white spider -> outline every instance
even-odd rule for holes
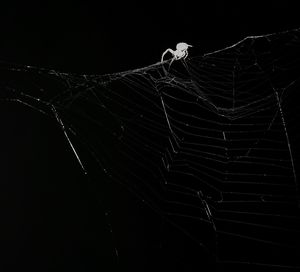
[[[162,63],[165,55],[165,54],[169,52],[170,53],[174,56],[173,57],[169,65],[171,65],[174,60],[178,60],[183,58],[184,60],[188,55],[188,47],[192,47],[193,46],[183,42],[181,42],[176,45],[176,49],[175,51],[169,48],[163,52],[165,53],[162,54],[161,61]]]

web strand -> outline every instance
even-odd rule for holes
[[[53,117],[61,128],[67,141],[83,172],[89,174],[89,163],[73,145],[70,135],[78,140],[87,150],[108,180],[121,185],[139,200],[140,205],[145,205],[157,213],[163,222],[167,222],[197,244],[199,251],[204,250],[219,264],[235,266],[266,267],[271,271],[275,267],[296,269],[300,267],[299,256],[299,195],[297,173],[297,161],[292,156],[296,153],[290,139],[295,130],[287,131],[289,120],[283,108],[283,90],[295,93],[300,76],[300,31],[296,29],[282,33],[249,37],[227,48],[199,56],[189,57],[184,62],[174,61],[166,73],[161,62],[140,69],[105,75],[75,75],[34,67],[2,64],[4,71],[16,80],[2,82],[2,100],[26,105],[39,112]],[[115,254],[118,259],[123,253],[115,246]],[[284,249],[286,256],[280,254]]]

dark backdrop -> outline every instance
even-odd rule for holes
[[[114,271],[118,268],[122,271],[151,271],[154,266],[158,271],[163,267],[168,270],[176,267],[178,271],[195,271],[191,269],[209,262],[203,254],[199,260],[191,257],[192,252],[172,252],[167,256],[159,254],[159,245],[165,239],[160,236],[159,224],[153,224],[157,219],[155,214],[143,206],[123,188],[117,185],[103,186],[101,177],[85,177],[64,138],[62,132],[55,122],[22,106],[14,104],[4,104],[0,106],[1,140],[1,203],[2,208],[1,223],[4,227],[1,233],[1,249],[3,253],[0,258],[1,271],[15,271],[20,268],[41,271]],[[257,35],[281,31],[300,26],[295,2],[281,1],[241,1],[237,4],[226,1],[196,1],[192,4],[185,1],[181,1],[164,4],[151,1],[128,2],[98,1],[65,2],[58,4],[47,4],[43,2],[30,5],[25,1],[18,3],[8,3],[1,8],[0,25],[0,60],[15,63],[33,65],[68,72],[104,74],[146,66],[160,60],[161,53],[168,47],[174,48],[177,42],[184,41],[196,46],[197,53],[204,53],[225,47],[249,35]],[[187,245],[188,241],[175,232],[174,236],[178,237],[177,243]],[[120,257],[118,262],[114,251],[115,245],[118,249]]]
[[[257,35],[280,31],[299,26],[296,3],[292,1],[239,1],[227,1],[214,0],[210,1],[177,1],[169,2],[138,1],[134,3],[126,1],[121,2],[107,1],[80,1],[76,2],[70,1],[57,4],[38,3],[31,5],[24,1],[1,8],[1,23],[0,27],[1,35],[1,59],[39,65],[69,71],[105,73],[120,71],[153,63],[160,59],[161,52],[169,47],[174,47],[177,42],[185,41],[198,46],[204,52],[219,49],[249,35]]]

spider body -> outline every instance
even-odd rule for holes
[[[193,46],[183,42],[181,42],[176,45],[176,50],[173,50],[169,48],[163,52],[161,59],[161,62],[163,62],[165,54],[170,53],[173,55],[173,58],[171,59],[170,66],[174,60],[178,60],[183,58],[184,60],[188,55],[188,48]]]

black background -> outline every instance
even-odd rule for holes
[[[159,60],[162,52],[169,47],[174,48],[177,42],[184,41],[193,44],[203,53],[219,49],[250,35],[258,35],[281,31],[298,27],[297,4],[293,1],[245,1],[236,3],[232,1],[218,1],[195,1],[191,3],[187,1],[160,2],[158,3],[150,1],[130,2],[96,1],[89,3],[83,1],[77,2],[65,1],[59,4],[39,3],[31,5],[23,1],[17,4],[11,4],[1,8],[1,59],[69,71],[104,73],[120,71],[148,65]]]
[[[209,262],[204,255],[196,257],[178,250],[166,256],[160,254],[159,247],[164,238],[161,237],[156,215],[142,205],[124,189],[117,185],[103,186],[104,179],[85,177],[64,138],[61,130],[53,120],[17,104],[2,103],[0,109],[1,136],[0,140],[1,158],[1,225],[5,227],[1,233],[1,249],[3,253],[0,258],[1,271],[15,271],[20,268],[41,271],[128,271],[147,271],[175,268],[179,271],[195,271],[197,264],[199,269]],[[0,25],[0,60],[15,63],[33,65],[68,72],[106,74],[146,66],[160,60],[161,53],[167,48],[174,48],[178,41],[188,42],[196,47],[189,52],[205,53],[225,47],[247,36],[271,33],[299,27],[297,3],[290,1],[254,1],[234,3],[227,1],[194,1],[194,4],[183,1],[162,4],[151,1],[129,2],[66,2],[58,4],[41,2],[30,5],[26,1],[15,4],[11,2],[1,8]],[[189,242],[175,233],[178,238],[177,243],[187,244]],[[117,262],[114,252],[115,245],[119,251],[119,259]],[[112,211],[108,217],[103,214],[108,211]],[[102,192],[105,186],[108,192]]]

